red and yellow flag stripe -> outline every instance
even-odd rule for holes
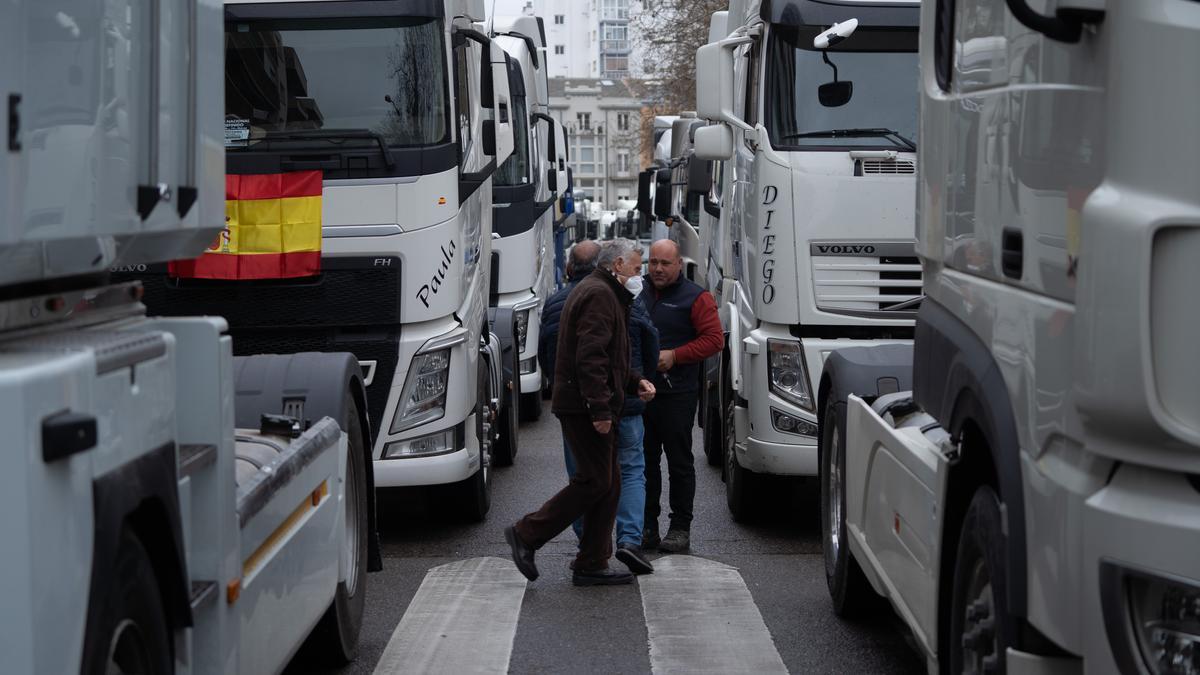
[[[320,272],[322,200],[322,171],[306,171],[281,174],[246,175],[226,175],[226,227],[205,253],[193,260],[175,261],[170,264],[170,274],[177,277],[211,279],[264,279],[312,276]]]

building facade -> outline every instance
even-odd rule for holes
[[[627,77],[638,77],[641,72],[640,58],[631,35],[631,21],[642,6],[640,0],[528,0],[525,10],[542,17],[546,26],[550,68],[549,77],[619,79]]]
[[[638,80],[614,80],[598,78],[552,78],[549,82],[550,90],[551,114],[564,124],[568,135],[570,165],[573,169],[575,189],[607,209],[614,209],[618,199],[636,200],[640,160],[643,93]]]

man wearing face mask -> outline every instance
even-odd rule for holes
[[[626,392],[648,402],[655,395],[655,386],[630,367],[630,349],[627,322],[634,295],[624,285],[640,274],[640,252],[635,242],[622,239],[605,242],[597,259],[598,268],[571,292],[561,313],[551,411],[558,417],[576,466],[568,484],[535,512],[528,514],[504,532],[517,568],[531,581],[539,577],[533,554],[577,519],[583,517],[583,530],[573,568],[573,584],[581,586],[622,584],[632,582],[632,574],[610,570],[607,563],[612,554],[612,535],[619,501],[621,475],[617,452],[618,429]]]
[[[653,573],[653,567],[642,551],[642,542],[646,493],[645,456],[643,448],[644,429],[642,415],[647,403],[636,397],[626,397],[617,428],[617,450],[621,476],[620,493],[616,518],[616,558],[626,565],[633,574]],[[643,287],[643,279],[639,276],[630,276],[623,284],[634,296],[627,324],[630,345],[631,369],[643,373],[654,373],[657,367],[659,348],[658,334],[640,297]],[[642,254],[640,249],[635,249],[630,259],[621,261],[627,271],[642,268]],[[575,474],[575,462],[569,446],[564,440],[566,465],[568,476]],[[578,536],[582,537],[582,521],[575,521],[573,527]],[[556,314],[553,329],[556,337],[558,328],[558,318]]]

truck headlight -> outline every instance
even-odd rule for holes
[[[450,349],[442,349],[418,355],[414,358],[408,373],[391,427],[391,433],[397,433],[424,423],[439,419],[445,415],[445,409],[450,366]]]
[[[389,443],[385,446],[383,459],[400,459],[408,457],[418,457],[431,456],[450,453],[458,450],[458,432],[461,426],[411,439]]]
[[[516,335],[518,354],[524,353],[527,339],[529,318],[531,310],[525,308],[524,310],[515,311]]]
[[[1150,672],[1165,675],[1200,675],[1200,588],[1181,581],[1140,575],[1128,577],[1128,592],[1134,630],[1143,660]]]
[[[798,342],[790,340],[778,340],[768,339],[768,378],[771,392],[807,411],[813,411],[814,408],[801,346]]]

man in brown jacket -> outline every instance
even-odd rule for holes
[[[634,577],[630,573],[613,571],[608,567],[621,478],[617,456],[616,427],[626,391],[648,401],[654,396],[654,386],[631,368],[626,323],[634,295],[625,286],[629,281],[634,287],[641,271],[634,261],[639,257],[637,243],[621,238],[603,243],[597,262],[598,269],[580,282],[569,296],[561,313],[551,411],[559,418],[563,434],[576,462],[576,472],[565,487],[538,509],[504,531],[518,569],[531,581],[538,577],[533,553],[582,516],[583,532],[573,568],[573,584],[582,586],[630,583]]]

